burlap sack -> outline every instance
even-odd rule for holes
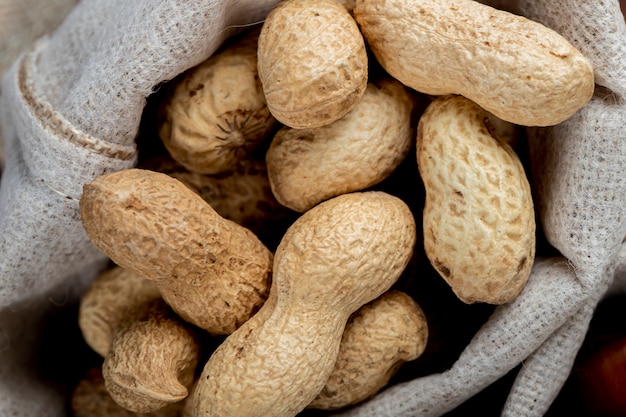
[[[132,166],[136,161],[135,137],[146,98],[156,86],[207,58],[238,26],[260,21],[277,1],[228,1],[82,0],[52,35],[39,41],[34,51],[16,60],[2,82],[1,123],[7,145],[7,163],[0,187],[0,319],[3,355],[0,360],[0,416],[65,416],[65,391],[58,374],[42,372],[37,360],[47,350],[46,319],[57,304],[71,304],[106,261],[84,235],[76,209],[82,185],[99,175]],[[540,416],[546,411],[568,374],[597,302],[602,298],[617,275],[612,291],[621,291],[624,286],[624,255],[619,252],[626,230],[626,187],[620,173],[625,161],[624,115],[626,28],[616,0],[570,2],[565,0],[511,0],[497,5],[543,23],[564,35],[593,61],[599,87],[591,102],[571,119],[556,127],[529,130],[538,213],[549,242],[564,256],[537,260],[527,287],[514,302],[498,307],[450,370],[391,387],[367,402],[338,416],[439,416],[452,409],[524,361],[503,413],[512,416]]]

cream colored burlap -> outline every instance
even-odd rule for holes
[[[30,49],[37,39],[55,29],[76,4],[79,0],[0,0],[0,79],[4,75],[14,60],[22,53]],[[6,158],[6,151],[3,138],[0,131],[0,172]]]
[[[66,305],[71,305],[92,275],[108,261],[90,242],[83,231],[78,212],[78,204],[83,184],[102,174],[134,166],[136,159],[135,138],[146,99],[160,83],[172,78],[209,57],[225,39],[245,26],[261,21],[277,1],[273,0],[238,1],[196,0],[81,0],[53,33],[38,40],[33,50],[15,60],[3,79],[0,109],[2,131],[6,141],[7,159],[0,186],[0,395],[0,416],[23,417],[66,416],[64,387],[50,382],[63,379],[63,367],[58,368],[59,375],[42,376],[41,351],[49,341],[41,338],[46,331],[46,320],[60,293]],[[70,357],[48,359],[68,362],[68,371],[72,366]]]
[[[0,190],[0,416],[65,416],[66,386],[50,383],[60,376],[42,372],[39,359],[50,341],[44,338],[46,321],[60,298],[70,305],[107,259],[92,246],[82,230],[76,208],[83,184],[99,175],[132,166],[136,158],[135,139],[146,98],[159,84],[207,58],[236,27],[263,19],[277,0],[218,1],[214,0],[81,0],[55,32],[38,42],[35,50],[15,61],[3,81],[0,107],[1,123],[7,146],[7,163]],[[533,182],[540,220],[547,237],[563,256],[537,259],[529,283],[515,301],[499,307],[448,371],[393,386],[361,405],[338,416],[438,416],[448,412],[524,361],[502,414],[512,416],[540,416],[548,409],[568,374],[596,305],[608,291],[626,291],[624,252],[619,250],[626,232],[626,187],[622,172],[626,162],[626,104],[626,29],[617,0],[494,0],[490,3],[537,20],[560,32],[593,61],[598,87],[593,99],[571,119],[556,127],[529,130]]]
[[[624,171],[626,164],[626,28],[618,0],[584,1],[550,0],[499,0],[485,3],[526,16],[556,30],[581,50],[593,63],[598,87],[592,100],[572,118],[555,127],[528,130],[532,161],[532,174],[538,214],[549,242],[563,254],[562,258],[538,259],[527,286],[514,302],[497,308],[494,314],[480,330],[450,370],[391,387],[366,403],[338,416],[438,416],[454,408],[523,362],[502,413],[506,416],[541,416],[547,411],[566,379],[582,342],[595,307],[605,294],[618,270],[614,292],[624,289],[623,260],[617,256],[626,232],[626,182]]]

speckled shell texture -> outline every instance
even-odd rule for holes
[[[133,310],[120,324],[113,338],[111,348],[102,365],[102,371],[105,387],[116,403],[131,411],[143,413],[152,412],[185,399],[193,382],[197,365],[200,358],[200,347],[195,329],[178,317],[161,298]]]
[[[173,417],[179,417],[184,401],[172,404],[156,411],[151,413],[135,413],[124,408],[115,402],[107,390],[104,384],[104,380],[100,367],[96,367],[89,370],[77,384],[72,394],[71,401],[71,412],[72,417]]]
[[[169,86],[173,91],[166,95],[159,111],[159,135],[172,157],[191,171],[207,174],[219,173],[233,168],[238,161],[246,157],[269,139],[276,121],[268,109],[257,71],[257,44],[259,29],[255,29],[228,43],[208,60],[181,75]]]
[[[296,211],[303,212],[322,201],[338,195],[361,190],[378,183],[387,177],[407,155],[413,142],[414,130],[410,120],[414,102],[410,91],[398,81],[388,78],[376,83],[370,82],[362,98],[350,112],[335,122],[318,128],[302,129],[282,128],[276,133],[266,154],[267,169],[273,194],[280,203]]]
[[[593,70],[589,61],[561,35],[537,22],[469,0],[357,0],[354,15],[364,36],[377,59],[390,74],[408,86],[420,92],[435,95],[460,94],[474,101],[503,120],[526,126],[546,126],[558,124],[571,116],[591,98],[594,88]]]
[[[108,353],[113,335],[118,324],[128,312],[137,306],[154,299],[161,298],[161,294],[154,283],[135,273],[115,265],[99,274],[81,298],[79,307],[78,324],[85,342],[96,352],[104,357]]]
[[[515,298],[528,280],[535,256],[535,218],[530,186],[519,158],[507,143],[495,136],[486,111],[462,96],[447,96],[436,99],[426,110],[418,123],[417,150],[418,167],[427,193],[423,215],[424,248],[432,265],[448,283],[457,296],[466,303],[480,302],[503,304]]]
[[[80,203],[80,213],[84,228],[92,242],[117,264],[154,281],[165,300],[184,319],[212,333],[227,335],[249,318],[265,300],[269,291],[273,255],[251,231],[218,215],[204,200],[181,182],[165,174],[141,169],[130,169],[99,177],[86,185]]]
[[[368,59],[364,40],[353,17],[344,6],[333,0],[288,0],[282,2],[269,14],[260,34],[258,48],[258,71],[270,112],[282,123],[293,128],[318,127],[336,120],[348,112],[362,96],[366,88],[368,73]]]
[[[374,395],[388,383],[391,377],[395,375],[403,363],[418,358],[425,349],[428,337],[428,326],[425,314],[417,303],[408,294],[395,290],[390,290],[375,300],[365,305],[352,315],[344,331],[338,357],[333,370],[325,386],[308,408],[337,409],[360,402]]]
[[[284,417],[296,415],[317,396],[329,377],[336,361],[344,328],[351,314],[389,289],[405,268],[413,251],[416,235],[416,226],[408,206],[400,199],[381,192],[348,193],[325,201],[302,215],[287,231],[277,250],[274,267],[275,273],[270,296],[259,312],[226,339],[212,355],[199,378],[191,398],[192,407],[197,416],[249,416]]]
[[[144,161],[142,167],[164,173],[180,181],[202,197],[219,215],[251,230],[265,244],[275,248],[286,228],[295,218],[297,213],[278,202],[271,189],[265,162],[259,159],[249,159],[241,160],[233,170],[218,174],[201,174],[190,171],[166,156]]]

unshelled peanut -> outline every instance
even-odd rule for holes
[[[466,303],[481,302],[501,304],[512,300],[521,290],[529,277],[535,255],[535,214],[529,181],[518,155],[495,133],[486,111],[470,100],[461,96],[443,96],[432,102],[421,117],[418,125],[417,142],[418,168],[426,190],[426,199],[423,214],[424,249],[432,265],[449,284],[457,296]]]

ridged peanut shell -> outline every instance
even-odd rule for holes
[[[274,267],[275,272],[269,298],[257,313],[226,339],[211,356],[197,382],[191,398],[192,412],[199,416],[278,417],[295,416],[315,398],[330,376],[337,358],[344,328],[351,314],[389,289],[402,273],[412,255],[416,236],[415,220],[407,205],[398,198],[382,192],[348,193],[331,199],[310,209],[297,219],[287,231],[276,252]]]
[[[167,150],[174,159],[191,171],[206,174],[212,174],[230,170],[241,160],[247,157],[269,139],[276,121],[268,109],[257,71],[257,50],[258,30],[253,30],[223,46],[218,52],[202,63],[186,71],[169,86],[173,91],[164,98],[159,111],[159,135]]]
[[[258,71],[268,106],[274,117],[285,125],[295,128],[306,128],[322,126],[340,118],[350,110],[362,96],[366,88],[368,75],[368,59],[364,40],[353,17],[344,6],[333,0],[288,0],[280,3],[269,13],[260,33],[258,48]]]
[[[337,409],[352,405],[371,397],[387,385],[403,363],[416,359],[424,352],[428,337],[428,326],[425,314],[417,303],[408,294],[395,290],[390,290],[371,302],[363,306],[352,315],[343,333],[339,354],[332,372],[324,387],[308,408],[327,409]]]
[[[413,98],[410,92],[399,82],[389,77],[375,83],[370,82],[362,98],[351,111],[335,122],[320,127],[305,129],[281,128],[275,135],[266,154],[267,170],[273,194],[280,203],[298,212],[304,212],[319,202],[338,195],[361,190],[376,184],[388,177],[407,155],[414,139],[414,130],[411,124],[411,114],[413,107]]]
[[[79,206],[83,227],[92,242],[118,265],[154,281],[166,302],[184,319],[214,334],[229,334],[250,317],[264,302],[269,291],[273,255],[265,245],[248,229],[222,217],[204,200],[181,182],[165,174],[142,169],[129,169],[101,176],[85,185]]]
[[[116,327],[132,309],[151,300],[161,298],[161,294],[153,282],[135,273],[115,265],[99,274],[81,298],[79,308],[78,323],[84,340],[94,351],[104,357],[108,352]]]
[[[353,14],[369,46],[379,62],[392,76],[413,89],[431,95],[461,94],[503,120],[526,126],[546,126],[558,124],[570,117],[591,99],[594,89],[593,69],[588,59],[561,35],[539,23],[471,0],[357,0]]]
[[[116,403],[131,411],[142,413],[153,412],[186,399],[195,378],[195,373],[201,353],[196,330],[178,317],[161,298],[133,310],[119,325],[113,338],[110,350],[103,363],[102,370],[105,387]]]
[[[218,174],[200,174],[188,170],[170,158],[164,157],[159,157],[143,162],[145,168],[164,173],[180,181],[203,198],[219,215],[249,229],[263,242],[267,245],[271,242],[274,248],[278,243],[287,226],[295,219],[297,213],[278,202],[271,189],[265,161],[258,159],[248,159],[240,161],[232,170]]]
[[[180,417],[185,401],[179,402],[172,404],[150,413],[137,413],[126,409],[116,403],[110,395],[105,386],[100,366],[89,369],[73,390],[71,398],[71,417]]]
[[[528,280],[535,255],[535,215],[529,182],[519,158],[508,144],[497,136],[489,121],[488,113],[475,103],[461,96],[444,96],[432,102],[418,122],[417,147],[418,168],[425,187],[426,197],[423,215],[424,249],[432,265],[448,283],[456,295],[466,303],[482,302],[494,304],[503,304],[515,298]]]

